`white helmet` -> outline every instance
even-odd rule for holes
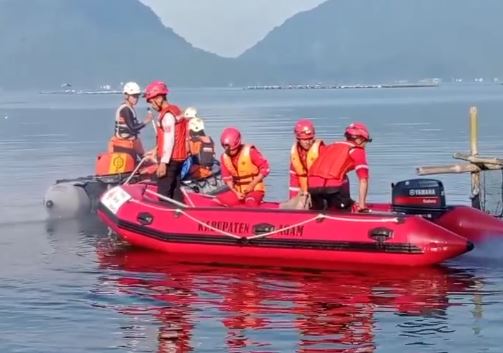
[[[197,109],[193,107],[187,107],[184,112],[184,117],[189,118],[196,118],[197,116]]]
[[[190,119],[188,123],[188,127],[190,131],[197,132],[204,130],[204,122],[201,118],[197,117],[194,117]]]
[[[141,94],[141,89],[139,85],[135,82],[128,82],[124,85],[123,89],[123,93],[129,95],[134,95]]]

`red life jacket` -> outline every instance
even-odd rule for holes
[[[350,155],[351,150],[362,147],[356,145],[350,142],[335,142],[325,148],[323,152],[313,164],[308,172],[309,176],[314,176],[329,179],[341,181],[345,179],[347,173],[355,168],[354,163]]]
[[[159,120],[157,128],[157,155],[159,160],[161,159],[164,147],[164,130],[162,126],[162,121],[167,113],[172,114],[175,118],[175,129],[174,134],[175,138],[174,145],[171,157],[171,160],[180,161],[184,161],[188,156],[187,133],[187,119],[184,118],[181,111],[178,106],[171,104],[161,110],[159,114]]]

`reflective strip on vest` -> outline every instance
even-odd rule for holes
[[[259,175],[259,170],[257,166],[252,163],[250,151],[253,146],[247,144],[242,147],[238,157],[237,168],[232,162],[231,157],[226,154],[223,155],[223,162],[225,166],[231,175],[233,179],[234,187],[236,191],[241,192],[246,186],[250,184],[255,177]],[[265,187],[263,181],[260,181],[255,187],[253,191],[265,191]]]
[[[305,164],[301,159],[298,150],[298,143],[294,143],[291,149],[291,162],[296,175],[297,175],[299,181],[300,189],[306,193],[308,189],[308,180],[307,176],[309,170],[313,164],[319,156],[319,151],[322,140],[316,139],[310,148],[307,152]]]
[[[123,108],[128,108],[132,112],[134,119],[134,124],[138,124],[136,112],[133,108],[128,105],[124,103],[116,110],[115,119],[115,124],[114,133],[116,137],[124,139],[129,139],[134,138],[138,135],[133,131],[131,131],[125,122],[125,120],[120,114]]]

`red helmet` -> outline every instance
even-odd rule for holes
[[[302,118],[296,122],[294,129],[294,133],[295,133],[297,139],[304,140],[313,139],[315,135],[315,130],[313,122],[309,119],[305,118]]]
[[[345,135],[348,137],[359,137],[363,138],[369,142],[373,141],[371,140],[369,132],[367,127],[365,124],[358,122],[354,122],[347,126],[345,130]]]
[[[156,80],[158,81],[153,81],[149,84],[146,86],[145,91],[143,96],[145,97],[147,102],[152,99],[158,96],[163,95],[167,95],[169,91],[167,86],[166,85],[163,81],[160,81]]]
[[[221,136],[221,143],[222,147],[228,146],[231,150],[233,150],[237,148],[241,145],[241,134],[239,130],[235,128],[229,127],[231,128],[225,128],[222,133]]]

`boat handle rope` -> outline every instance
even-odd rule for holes
[[[264,233],[246,237],[227,232],[212,226],[187,213],[184,209],[179,208],[175,209],[168,209],[168,210],[177,214],[182,214],[197,224],[209,229],[215,232],[235,239],[248,240],[254,240],[270,236],[276,234],[281,233],[312,222],[318,222],[325,219],[336,221],[363,222],[386,223],[390,222],[397,223],[401,222],[397,217],[378,219],[363,219],[344,217],[335,217],[320,213],[313,217],[288,226]],[[187,205],[184,204],[165,196],[159,194],[153,191],[147,189],[146,191],[176,205],[180,206],[187,209]],[[140,203],[142,202],[134,200],[134,202]],[[167,210],[163,206],[162,210]]]
[[[186,208],[190,207],[188,205],[178,201],[166,196],[153,191],[148,189],[146,189],[145,192],[156,196],[161,199],[171,203],[179,207]]]
[[[144,156],[136,167],[133,171],[124,182],[123,185],[125,185],[129,184],[129,183],[132,178],[138,171],[145,161],[151,157],[148,156]]]

